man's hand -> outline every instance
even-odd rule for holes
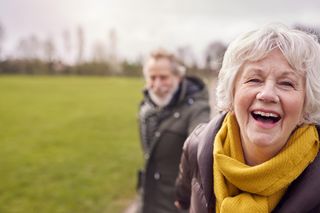
[[[178,209],[182,209],[181,205],[180,205],[179,201],[175,201],[174,204]]]

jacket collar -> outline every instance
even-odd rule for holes
[[[210,208],[211,210],[214,204],[213,187],[213,141],[215,136],[219,130],[226,114],[218,114],[215,118],[211,120],[205,128],[201,135],[199,135],[199,141],[197,158],[198,162],[198,166],[201,179],[201,183],[203,188],[205,197],[207,201],[209,210]]]

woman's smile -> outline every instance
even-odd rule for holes
[[[281,118],[281,116],[277,113],[271,111],[265,110],[255,110],[250,113],[252,117],[256,122],[258,126],[262,128],[269,129],[274,127],[280,122]]]

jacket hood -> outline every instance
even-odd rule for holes
[[[179,94],[178,102],[183,100],[186,98],[203,99],[207,100],[208,98],[208,92],[205,84],[200,78],[192,76],[187,76],[182,80],[181,87],[180,96]]]

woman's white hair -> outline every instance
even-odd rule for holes
[[[303,112],[304,114],[304,122],[309,123],[313,123],[320,122],[320,46],[315,36],[299,30],[291,29],[281,24],[269,24],[257,30],[243,34],[233,41],[229,46],[224,56],[223,64],[218,77],[218,83],[216,93],[216,103],[219,111],[229,111],[233,110],[233,100],[236,76],[241,70],[242,65],[248,61],[257,61],[262,59],[275,48],[279,48],[292,68],[305,76],[305,90],[306,94]]]

